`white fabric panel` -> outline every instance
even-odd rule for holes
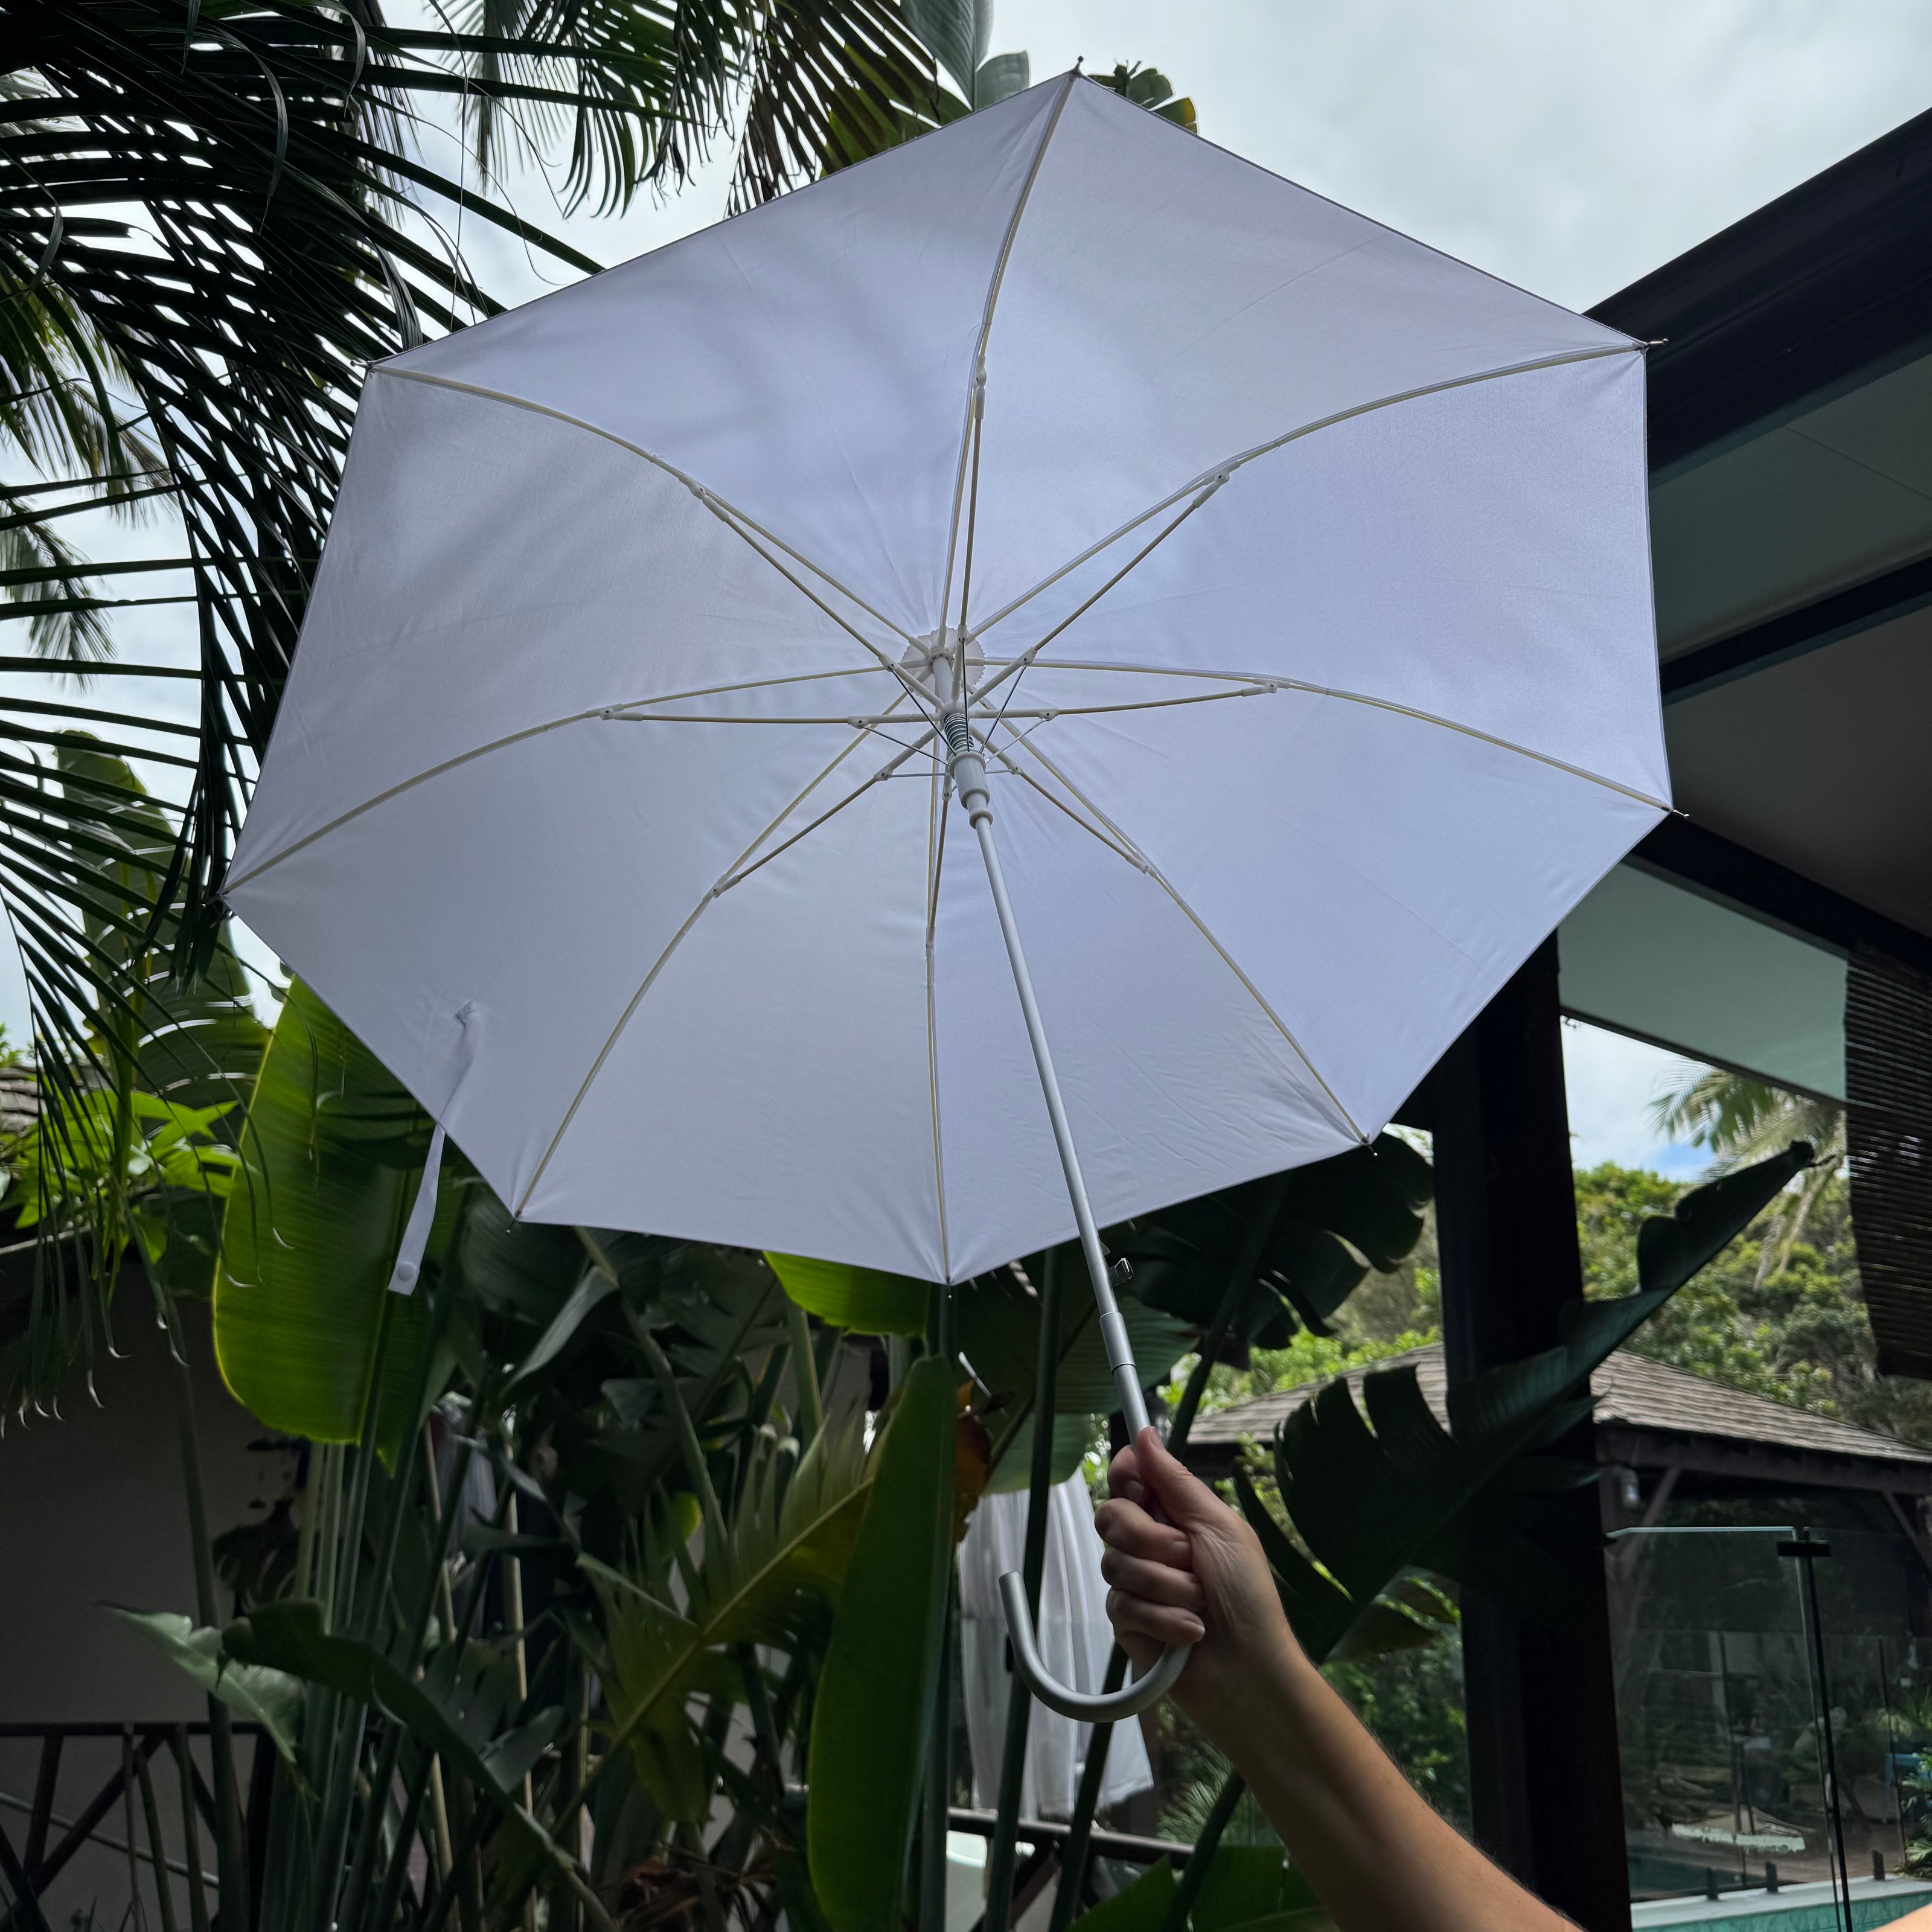
[[[1661,814],[1654,808],[1464,734],[1368,706],[1284,692],[1272,697],[1070,721],[1050,754],[1073,784],[1129,834],[1255,985],[1364,1134],[1378,1131],[1444,1049],[1565,913]],[[1178,1004],[1168,1023],[1192,1031],[1192,1016]]]
[[[534,1193],[519,1204],[533,1219],[599,1226],[638,1225],[665,1233],[835,1257],[890,1256],[879,1264],[932,1279],[942,1274],[926,1034],[923,910],[929,784],[907,778],[885,783],[703,911],[614,1046]],[[720,1148],[717,1123],[732,1120],[729,1151]],[[676,841],[675,820],[662,827],[663,843]]]
[[[988,612],[1179,486],[1247,448],[1332,414],[1426,385],[1543,357],[1616,346],[1628,340],[1303,190],[1094,86],[1076,86],[1050,143],[1018,230],[991,329],[979,523],[986,554],[975,606]]]
[[[1558,936],[1562,998],[1566,1010],[1580,1017],[1678,1050],[1688,1056],[1841,1102],[1846,1098],[1844,1018],[1847,964],[1842,956],[1629,864],[1616,867],[1564,922]]]
[[[956,124],[938,138],[915,142],[494,320],[412,352],[388,364],[514,394],[588,421],[676,464],[866,595],[914,634],[936,626],[962,434],[986,293],[1054,97],[1042,86]]]
[[[855,643],[670,476],[606,440],[542,415],[377,373],[366,386],[343,488],[266,768],[232,868],[243,882],[260,860],[395,786],[508,735],[641,698],[711,686],[867,664]],[[819,713],[889,704],[892,688],[884,676],[790,694],[746,694],[738,708],[785,704]],[[580,722],[556,727],[574,741],[591,728]]]
[[[1155,664],[1294,679],[1401,704],[1588,770],[1660,800],[1670,794],[1654,673],[1643,446],[1627,426],[1642,418],[1644,372],[1636,358],[1621,355],[1448,391],[1334,425],[1247,465],[1052,644],[1023,680],[1016,704],[1107,704],[1134,693],[1083,692],[1077,674],[1042,684],[1056,662]],[[996,658],[1015,656],[1048,634],[1156,532],[1157,523],[1114,547],[988,633],[986,649]]]
[[[1125,514],[1256,438],[1385,394],[1616,338],[1185,136],[1101,88],[1053,83],[701,236],[386,365],[370,382],[302,645],[228,886],[231,902],[434,1111],[504,1199],[527,1215],[772,1246],[953,1280],[1072,1233],[1072,1218],[972,831],[951,806],[928,949],[935,758],[889,659],[936,622],[974,347],[1022,186],[1043,154],[994,319],[973,608],[1062,565]],[[1466,1020],[1658,815],[1664,794],[1643,530],[1641,369],[1622,351],[1361,414],[1257,458],[998,695],[1015,713],[991,731],[996,831],[1094,1203],[1104,1222],[1331,1153],[1379,1127]],[[780,530],[890,621],[811,581],[835,618],[635,442]],[[995,664],[1090,598],[1154,526],[1031,602],[984,641]],[[1287,689],[1182,704],[1258,675],[1359,692],[1380,705]],[[475,1004],[482,1043],[454,1101],[463,1007]]]
[[[1010,1679],[1005,1661],[1006,1630],[998,1594],[998,1576],[1023,1568],[1028,1498],[1023,1492],[983,1496],[970,1516],[958,1556],[964,1693],[977,1804],[988,1809],[998,1802]],[[1084,1478],[1078,1473],[1048,1492],[1048,1516],[1037,1634],[1044,1660],[1058,1682],[1084,1693],[1102,1689],[1113,1636],[1104,1612],[1107,1588],[1100,1571],[1101,1547]],[[1070,1816],[1090,1736],[1090,1728],[1036,1704],[1030,1716],[1020,1816],[1063,1820]],[[1138,1723],[1123,1723],[1112,1730],[1099,1800],[1102,1808],[1153,1787],[1151,1767]]]
[[[236,894],[244,916],[434,1112],[441,1111],[457,1078],[460,1007],[473,1000],[483,1018],[482,1042],[447,1126],[506,1204],[519,1202],[574,1097],[655,962],[754,837],[852,738],[840,728],[597,724],[530,737],[399,794],[270,868]],[[745,1024],[745,1016],[714,1004],[696,1019],[709,1037]],[[631,1094],[639,1138],[658,1105],[648,1086]],[[595,1217],[598,1225],[662,1226],[634,1214]],[[712,1176],[722,1185],[736,1162],[715,1158]],[[691,1136],[701,1124],[686,1114],[679,1124]]]
[[[1092,1202],[1101,1223],[1342,1150],[1355,1138],[1243,981],[1160,886],[1018,780],[994,774],[995,835]],[[938,1066],[952,1274],[960,1279],[1068,1234],[1072,1226],[1066,1191],[976,842],[954,808],[944,872],[934,977]],[[994,1199],[1000,1204],[997,1224],[983,1210]]]

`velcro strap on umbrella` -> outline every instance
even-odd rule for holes
[[[407,1295],[414,1293],[435,1216],[439,1189],[440,1170],[446,1138],[446,1128],[440,1118],[435,1124],[419,1188],[403,1232],[388,1288],[391,1292]],[[476,1009],[472,1003],[466,1004],[456,1016],[464,1030],[458,1052],[461,1063],[458,1078],[443,1109],[446,1114],[451,1110],[474,1064],[480,1027]]]

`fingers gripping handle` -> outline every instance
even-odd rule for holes
[[[1153,1706],[1172,1688],[1191,1655],[1190,1646],[1169,1646],[1146,1672],[1115,1693],[1104,1694],[1084,1694],[1060,1685],[1049,1673],[1039,1651],[1028,1609],[1024,1580],[1018,1572],[1006,1572],[999,1579],[999,1589],[1016,1668],[1037,1701],[1064,1716],[1087,1724],[1112,1724],[1135,1716]]]

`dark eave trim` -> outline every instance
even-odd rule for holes
[[[1595,1433],[1599,1465],[1640,1468],[1676,1468],[1709,1478],[1813,1489],[1872,1490],[1913,1496],[1932,1495],[1932,1465],[1871,1456],[1817,1451],[1757,1440],[1705,1436],[1599,1420]]]
[[[1659,675],[1664,704],[1676,704],[1752,674],[1849,638],[1932,604],[1932,556],[1910,563],[1725,637],[1691,649],[1663,662]]]
[[[1903,963],[1932,972],[1932,938],[1688,819],[1672,817],[1656,826],[1631,852],[1630,862],[1847,955],[1862,947],[1874,948]]]
[[[1932,112],[1916,117],[1598,305],[1590,314],[1611,327],[1658,346],[1649,352],[1652,467],[1660,470],[1932,336]]]

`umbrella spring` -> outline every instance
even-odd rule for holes
[[[972,748],[970,734],[967,718],[962,712],[955,711],[946,714],[941,721],[941,725],[950,752],[956,758],[969,753]]]

